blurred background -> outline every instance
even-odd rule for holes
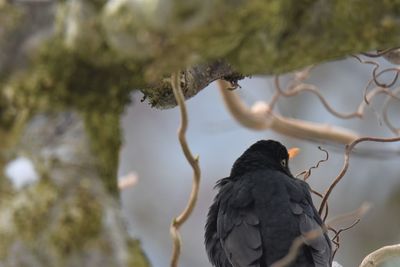
[[[141,100],[143,95],[138,92],[132,94],[132,102],[122,118],[124,142],[120,155],[119,178],[134,173],[139,179],[135,185],[124,190],[121,195],[123,209],[131,234],[141,240],[145,251],[154,267],[168,266],[172,249],[169,227],[172,219],[185,208],[191,190],[192,170],[183,155],[176,134],[180,121],[179,109],[157,110]],[[199,155],[202,177],[198,202],[193,214],[181,229],[183,244],[180,266],[185,267],[211,266],[206,255],[203,242],[204,228],[208,209],[216,193],[213,188],[217,180],[228,176],[233,163],[245,149],[260,139],[276,139],[288,147],[296,146],[301,149],[300,154],[290,162],[291,173],[296,174],[312,166],[326,155],[317,148],[321,146],[329,152],[329,160],[314,171],[308,181],[314,189],[323,192],[340,171],[343,163],[343,146],[294,139],[268,131],[255,132],[244,128],[234,121],[225,107],[214,83],[186,102],[190,120],[187,138],[192,152]],[[331,195],[329,203],[330,211],[328,219],[356,209],[366,201],[373,206],[357,226],[341,234],[341,246],[335,259],[344,266],[358,266],[365,255],[378,248],[389,244],[400,243],[400,181],[399,144],[362,143],[351,156],[349,171]],[[27,4],[29,12],[20,29],[9,34],[4,29],[7,23],[19,20],[18,13],[10,19],[5,15],[11,15],[6,8],[0,17],[0,35],[6,41],[0,52],[0,73],[12,67],[18,69],[24,62],[26,52],[38,45],[40,39],[50,35],[55,27],[55,8],[48,3],[56,1],[10,1],[0,0],[0,7],[4,7],[6,3]],[[354,112],[363,100],[363,91],[371,75],[372,66],[361,64],[353,58],[317,65],[312,71],[308,82],[317,85],[330,104],[337,110],[343,112]],[[275,110],[284,116],[349,128],[363,135],[385,137],[394,136],[382,122],[381,110],[386,96],[377,96],[368,107],[362,120],[357,118],[346,120],[336,118],[327,112],[316,97],[307,92],[295,97],[281,99]],[[102,40],[97,30],[102,29],[98,12],[92,4],[101,1],[68,1],[72,4],[58,18],[58,26],[67,45],[79,52],[81,57],[95,61],[113,58],[108,53],[103,59]],[[241,88],[237,90],[246,103],[251,104],[259,100],[268,100],[274,92],[272,77],[252,77],[240,81]],[[138,42],[136,48],[132,49],[137,36],[126,46],[115,25],[106,23],[105,29],[110,31],[112,45],[126,58],[125,52],[135,52],[144,57],[148,56],[145,52],[153,48]],[[26,159],[21,158],[10,164],[7,173],[16,185],[23,184],[22,180],[38,180],[33,167]],[[394,102],[389,111],[393,124],[399,125],[400,104]],[[153,16],[152,19],[162,24],[173,13],[163,16]],[[104,73],[110,76],[109,83],[123,83],[126,76],[116,79],[109,73]],[[392,78],[389,73],[380,77],[388,82]],[[382,67],[391,66],[384,60],[379,60]],[[164,6],[160,4],[158,12],[164,12]],[[137,75],[128,69],[127,76]],[[120,22],[111,16],[109,22]],[[350,226],[351,219],[341,227]],[[87,77],[86,82],[91,81],[93,77]],[[144,25],[139,20],[139,29]],[[151,4],[159,1],[146,1]],[[314,203],[319,204],[317,197]]]
[[[132,95],[133,101],[122,119],[124,134],[124,144],[120,156],[119,177],[134,171],[138,177],[138,184],[122,192],[122,206],[132,234],[140,239],[148,256],[155,267],[168,266],[172,247],[169,231],[170,220],[180,213],[185,206],[191,189],[192,177],[192,170],[184,158],[176,134],[180,121],[179,109],[157,110],[140,101],[143,95],[136,93]],[[248,146],[261,139],[277,139],[288,147],[295,146],[301,148],[301,153],[289,163],[292,173],[296,174],[310,167],[326,155],[317,148],[321,146],[329,151],[329,161],[321,165],[317,170],[313,170],[309,183],[315,190],[324,191],[342,168],[344,147],[289,138],[270,131],[255,132],[244,128],[234,121],[225,108],[214,83],[187,102],[190,122],[187,136],[192,152],[199,155],[202,174],[201,187],[198,202],[193,214],[181,229],[183,244],[181,266],[211,266],[207,258],[203,243],[204,226],[208,209],[216,192],[213,187],[217,180],[227,176],[234,161]],[[398,144],[379,144],[363,143],[357,147],[356,152],[351,157],[349,170],[344,178],[331,195],[329,203],[330,210],[328,219],[340,214],[355,210],[364,202],[372,203],[372,208],[359,224],[341,235],[341,246],[335,260],[345,266],[357,266],[366,254],[382,246],[400,242],[400,177],[399,155],[395,153],[382,153],[382,150],[394,151],[400,149]],[[354,112],[363,98],[363,91],[371,75],[371,67],[360,64],[353,58],[319,65],[311,73],[310,82],[320,87],[322,93],[336,110],[344,112]],[[380,112],[385,96],[377,96],[367,109],[363,120],[355,119],[344,120],[334,117],[325,110],[316,97],[308,93],[304,93],[296,97],[282,99],[277,106],[277,111],[285,116],[346,127],[356,131],[362,135],[385,136],[392,135],[381,122]],[[274,91],[272,77],[253,77],[240,82],[242,89],[237,89],[244,100],[249,104],[259,100],[268,100]],[[394,103],[389,110],[394,124],[399,122],[398,117],[393,117],[400,112]],[[350,220],[341,227],[349,226],[353,221]],[[320,200],[314,199],[318,206]],[[387,62],[381,61],[384,67]]]

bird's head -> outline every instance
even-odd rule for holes
[[[290,149],[289,153],[285,146],[278,142],[273,140],[260,140],[248,148],[235,162],[232,168],[231,172],[231,176],[235,176],[243,174],[247,172],[253,171],[261,169],[269,169],[283,172],[291,177],[293,177],[290,171],[289,166],[289,159],[295,156],[298,152],[297,148]]]

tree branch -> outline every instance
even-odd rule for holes
[[[362,142],[367,142],[365,141],[374,142],[396,142],[400,141],[400,137],[389,138],[369,137],[362,137],[355,140],[346,146],[346,151],[345,151],[343,167],[338,175],[334,180],[325,193],[322,201],[319,208],[319,213],[321,214],[328,200],[328,199],[334,188],[340,181],[346,173],[349,166],[350,154],[356,145]]]
[[[248,128],[256,130],[263,130],[270,129],[282,134],[289,136],[307,140],[325,140],[345,144],[358,138],[357,134],[347,129],[326,124],[321,124],[284,117],[272,112],[269,105],[264,102],[257,102],[251,109],[246,106],[237,94],[237,93],[228,89],[232,87],[230,83],[219,79],[217,82],[226,107],[234,118],[242,125]]]
[[[395,244],[397,245],[386,246],[379,249],[371,253],[365,257],[359,267],[374,267],[378,266],[384,262],[394,257],[399,257],[400,255],[400,244]]]
[[[185,99],[188,99],[197,94],[215,80],[222,79],[227,80],[237,85],[237,81],[243,79],[243,75],[237,72],[226,62],[221,60],[216,61],[208,64],[201,64],[185,69],[181,75],[181,88]],[[154,107],[164,109],[173,107],[177,105],[176,99],[174,95],[170,80],[164,78],[161,82],[157,83],[150,87],[141,89],[145,99],[148,99],[149,103]]]
[[[192,212],[195,206],[197,200],[200,182],[200,177],[201,173],[198,161],[200,159],[197,157],[193,157],[193,156],[187,143],[185,135],[188,125],[188,119],[185,102],[180,83],[180,72],[177,72],[172,75],[171,80],[173,91],[181,113],[181,125],[178,131],[178,137],[184,154],[187,160],[193,169],[193,180],[192,189],[189,200],[186,207],[182,213],[177,217],[173,219],[170,229],[173,241],[173,250],[170,267],[174,267],[178,266],[178,262],[181,248],[181,240],[180,235],[178,231],[180,227],[188,218]]]

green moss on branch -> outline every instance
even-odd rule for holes
[[[7,108],[2,114],[3,125],[7,128],[11,117],[12,122],[15,118],[7,114],[14,110],[23,109],[29,110],[31,115],[37,112],[70,109],[79,111],[85,118],[89,132],[93,154],[98,157],[97,164],[102,178],[107,188],[116,194],[118,156],[121,143],[121,135],[119,125],[120,117],[126,106],[130,101],[130,93],[141,81],[141,77],[134,74],[137,66],[110,61],[98,63],[92,58],[86,58],[81,54],[67,49],[60,39],[52,39],[43,46],[32,60],[32,65],[24,72],[16,75],[5,86],[13,97],[6,100]],[[13,103],[16,108],[11,109],[9,103]]]

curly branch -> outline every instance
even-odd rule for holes
[[[328,161],[329,157],[329,155],[328,151],[319,146],[317,148],[325,153],[325,158],[318,161],[317,164],[316,164],[312,166],[307,170],[305,170],[296,175],[296,178],[299,178],[302,174],[303,176],[303,178],[301,178],[305,181],[310,177],[313,169],[315,169],[319,168],[320,164],[324,163],[324,162]],[[322,199],[323,199],[323,194],[322,194],[319,192],[310,187],[310,192],[316,195]],[[325,215],[323,216],[327,217],[328,216],[329,208],[327,204],[325,210]],[[322,218],[322,213],[321,216]]]
[[[363,215],[367,213],[370,208],[370,204],[365,202],[356,210],[345,214],[340,215],[335,218],[327,223],[327,228],[334,233],[334,235],[331,239],[332,242],[336,247],[333,252],[332,256],[333,260],[337,252],[340,247],[340,234],[345,231],[346,231],[352,228],[360,222]],[[351,218],[356,218],[352,224],[350,226],[337,230],[330,225],[335,224],[336,224],[342,221],[350,219]],[[325,216],[324,221],[326,218]]]
[[[361,53],[362,55],[373,58],[378,57],[380,57],[386,55],[386,54],[396,50],[400,48],[398,47],[394,47],[396,48],[389,48],[381,50],[378,50],[374,53],[365,52]]]
[[[305,170],[300,173],[296,175],[296,179],[297,178],[302,175],[303,175],[303,180],[306,181],[311,175],[312,170],[315,169],[319,168],[320,164],[324,163],[324,162],[328,161],[329,157],[329,155],[328,151],[324,149],[320,146],[318,146],[318,148],[319,150],[324,152],[325,154],[325,158],[318,161],[316,165],[312,166],[307,170]]]
[[[395,142],[400,141],[400,137],[390,138],[367,137],[366,137],[362,137],[355,140],[346,146],[346,149],[344,157],[344,161],[343,166],[339,174],[334,180],[325,193],[322,201],[319,208],[319,213],[321,214],[324,208],[324,207],[327,203],[328,199],[334,188],[340,181],[343,178],[347,171],[349,164],[350,154],[356,145],[362,142],[368,141],[373,142]]]
[[[365,257],[359,267],[373,267],[377,266],[391,258],[400,256],[400,244],[395,244],[397,245],[386,246],[379,249],[371,253]]]
[[[275,78],[275,86],[279,94],[287,97],[291,97],[299,95],[300,93],[307,92],[311,93],[318,97],[320,101],[327,111],[333,115],[339,118],[345,119],[358,118],[362,118],[364,114],[366,105],[369,105],[372,100],[376,95],[381,94],[386,94],[396,99],[400,100],[396,95],[385,87],[375,87],[372,91],[368,93],[366,92],[370,84],[374,80],[370,80],[368,84],[365,89],[364,96],[364,100],[359,105],[356,111],[351,113],[342,113],[337,111],[333,109],[323,95],[319,91],[315,85],[303,83],[295,83],[289,86],[287,91],[283,90],[280,85],[279,77],[278,74]]]
[[[226,107],[237,121],[244,126],[251,129],[260,130],[271,129],[279,133],[289,136],[302,139],[321,140],[326,140],[346,144],[360,137],[355,133],[347,129],[326,124],[322,124],[316,123],[284,117],[277,114],[273,113],[269,105],[264,102],[257,102],[250,108],[247,107],[240,98],[237,93],[228,89],[232,87],[230,83],[222,80],[218,80],[219,89],[224,100]]]
[[[359,208],[351,212],[339,215],[327,222],[327,226],[328,230],[334,231],[334,235],[331,239],[332,243],[334,243],[336,247],[334,251],[333,250],[332,258],[334,258],[337,252],[340,247],[340,234],[343,232],[348,230],[352,228],[360,222],[362,217],[368,212],[371,206],[369,202],[364,202]],[[354,221],[350,226],[337,230],[332,227],[333,224],[338,224],[344,221],[346,221],[354,218]],[[325,216],[324,221],[327,220]]]
[[[170,267],[177,267],[181,248],[181,240],[180,235],[178,230],[183,223],[188,219],[192,212],[195,206],[197,200],[199,188],[201,171],[198,162],[199,158],[192,155],[185,136],[188,125],[188,119],[186,107],[184,97],[181,89],[180,80],[180,73],[179,72],[172,74],[171,81],[174,95],[180,109],[181,115],[181,123],[180,127],[178,131],[178,137],[184,154],[187,160],[191,166],[194,172],[193,176],[193,180],[192,189],[189,200],[186,207],[182,213],[172,221],[170,229],[173,241],[173,250]]]
[[[340,234],[343,232],[348,230],[352,228],[360,222],[361,220],[362,219],[358,218],[349,226],[344,228],[342,228],[335,232],[335,234],[333,238],[332,237],[332,241],[336,246],[335,250],[333,251],[332,258],[334,258],[337,252],[340,247]]]
[[[388,88],[394,85],[399,77],[399,73],[400,69],[398,68],[388,68],[383,70],[378,73],[377,74],[377,70],[380,68],[380,64],[378,62],[369,60],[364,60],[360,58],[360,57],[356,55],[352,55],[352,57],[356,58],[361,64],[366,64],[373,65],[372,76],[373,76],[372,81],[374,81],[377,86],[381,87]],[[378,77],[385,73],[390,71],[392,71],[396,73],[394,77],[390,83],[386,84],[386,83],[379,82]],[[368,83],[369,84],[371,83],[371,79]]]
[[[319,91],[317,87],[311,84],[309,84],[301,83],[293,86],[289,86],[290,89],[288,91],[284,91],[280,86],[279,75],[275,76],[275,86],[279,93],[284,96],[287,97],[297,96],[299,94],[305,92],[309,92],[313,94],[318,97],[321,102],[328,112],[329,112],[333,115],[340,118],[347,119],[355,117],[361,117],[361,115],[357,112],[355,112],[348,114],[341,113],[333,109],[328,102],[322,95]]]

